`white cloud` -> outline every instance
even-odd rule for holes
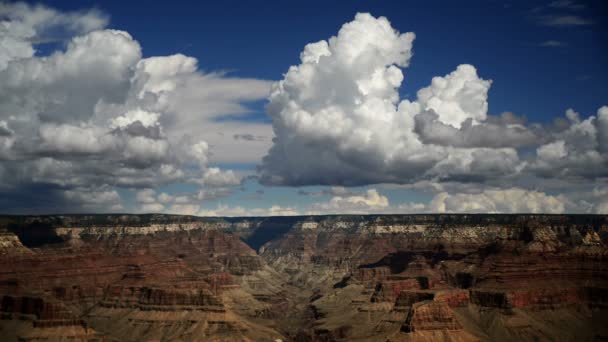
[[[283,207],[278,205],[275,205],[271,206],[268,212],[268,214],[262,216],[292,216],[299,215],[298,211],[293,208],[289,207]]]
[[[419,90],[415,101],[399,99],[398,90],[404,77],[400,68],[408,65],[414,37],[412,33],[401,34],[393,30],[386,18],[375,18],[368,14],[358,14],[352,22],[345,24],[335,37],[306,46],[301,55],[301,64],[290,67],[283,80],[274,84],[269,99],[268,112],[272,119],[275,138],[273,146],[263,160],[260,170],[262,183],[285,185],[343,185],[347,186],[386,183],[413,184],[423,182],[460,182],[504,186],[505,182],[519,187],[537,177],[563,179],[565,184],[576,178],[598,179],[608,176],[607,144],[608,128],[608,107],[599,110],[597,115],[582,120],[579,114],[571,110],[567,111],[567,123],[562,120],[553,125],[527,124],[525,119],[509,113],[493,116],[488,114],[488,92],[492,82],[479,77],[475,66],[463,64],[445,76],[433,78],[430,85]],[[535,149],[537,153],[531,156],[528,151]]]
[[[589,116],[586,120],[581,120],[579,114],[570,109],[566,111],[567,122],[565,127],[554,129],[548,133],[549,142],[539,147],[536,152],[536,159],[528,165],[527,170],[542,177],[551,178],[557,177],[563,180],[582,178],[591,179],[600,179],[608,176],[608,148],[606,148],[608,141],[608,106],[602,106],[595,116]]]
[[[153,189],[143,189],[136,192],[135,199],[138,205],[137,210],[140,212],[149,212],[175,214],[188,215],[198,215],[201,210],[201,205],[206,201],[221,198],[229,195],[233,192],[228,188],[214,188],[212,189],[203,189],[198,192],[175,193],[171,194],[163,192],[159,193]]]
[[[78,188],[74,188],[76,189],[64,191],[64,195],[67,200],[86,210],[97,211],[107,211],[116,212],[124,209],[122,203],[121,197],[116,190],[102,189]]]
[[[10,128],[9,128],[7,123],[5,122],[7,121],[0,121],[0,137],[5,136],[3,137],[10,136],[14,133]]]
[[[444,192],[437,194],[430,203],[430,208],[432,212],[444,213],[444,212],[467,213],[564,213],[567,200],[562,196],[554,196],[548,195],[542,192],[525,190],[520,188],[510,188],[508,189],[487,189],[480,193],[472,194],[451,194]]]
[[[317,203],[311,206],[310,211],[312,213],[356,213],[356,214],[376,212],[386,210],[389,206],[389,202],[388,198],[378,193],[377,189],[370,189],[365,192],[366,193],[346,196],[334,196],[327,202],[321,203]]]
[[[156,201],[155,196],[155,191],[152,189],[144,189],[136,192],[136,200],[140,203],[147,203],[145,204],[153,203]]]
[[[213,217],[222,216],[292,216],[299,215],[298,211],[291,207],[283,207],[279,205],[273,205],[269,208],[253,208],[249,209],[239,206],[232,207],[220,204],[214,209],[204,209],[199,211],[198,215],[203,216],[215,216]]]
[[[408,66],[414,33],[401,34],[392,29],[386,18],[375,18],[368,14],[358,14],[353,21],[344,25],[337,35],[329,40],[307,45],[302,53],[300,65],[290,67],[283,80],[274,84],[269,99],[268,112],[272,119],[276,139],[261,167],[263,182],[272,184],[303,185],[325,184],[356,185],[384,182],[409,183],[427,179],[446,179],[466,177],[478,179],[508,175],[518,172],[521,168],[518,153],[509,145],[473,147],[488,139],[444,146],[423,142],[415,129],[415,116],[431,110],[437,121],[457,131],[468,118],[468,126],[475,125],[487,121],[487,93],[491,82],[478,77],[476,69],[470,65],[461,65],[453,72],[443,77],[435,77],[429,86],[418,91],[418,101],[399,100],[398,89],[404,77],[400,68]],[[511,137],[502,140],[512,141],[532,133],[516,131],[513,127]],[[489,166],[484,160],[501,160],[499,166]],[[494,131],[502,132],[497,125]]]
[[[487,99],[487,93],[492,82],[478,78],[476,69],[470,65],[460,65],[455,71],[444,77],[434,77],[431,83],[431,85],[418,91],[418,101],[423,110],[432,110],[438,115],[438,119],[442,122],[453,126],[459,128],[464,121],[468,119],[472,119],[474,123],[486,120],[488,106]]]
[[[62,13],[42,5],[29,5],[23,2],[7,3],[2,2],[0,6],[0,28],[0,70],[5,68],[8,63],[13,60],[32,57],[35,52],[32,42],[59,39],[63,37],[44,36],[47,32],[64,31],[73,34],[81,34],[105,27],[108,21],[108,16],[96,10]]]
[[[447,75],[436,77],[411,100],[399,99],[399,88],[404,80],[403,69],[411,62],[414,33],[397,33],[387,19],[359,13],[352,22],[345,24],[335,37],[306,45],[300,56],[301,64],[290,67],[282,80],[271,85],[268,81],[233,77],[225,73],[201,72],[196,59],[182,54],[142,58],[142,47],[127,31],[105,29],[109,16],[96,10],[63,13],[44,6],[1,3],[0,8],[0,132],[0,187],[3,197],[12,198],[27,187],[41,186],[68,202],[82,201],[83,206],[120,209],[117,188],[149,189],[177,182],[199,187],[188,194],[168,194],[147,190],[136,195],[140,210],[153,212],[210,213],[201,202],[229,195],[244,175],[212,166],[216,163],[255,163],[263,157],[260,178],[264,183],[290,185],[356,185],[380,183],[429,184],[444,192],[435,202],[449,210],[558,210],[562,197],[523,189],[523,183],[533,184],[539,178],[556,180],[565,189],[569,182],[604,181],[608,175],[608,106],[585,119],[573,110],[553,125],[526,124],[525,119],[512,114],[497,116],[488,114],[488,92],[492,82],[479,76],[474,66],[463,64]],[[390,204],[387,198],[373,189],[364,194],[338,187],[320,192],[333,198],[306,209],[322,211],[365,212],[415,211],[432,209],[423,203]],[[270,90],[268,112],[274,124],[251,123],[235,120],[250,112],[245,103],[265,98]],[[213,213],[290,214],[307,210],[279,205],[267,208],[218,207]],[[563,210],[602,211],[606,206],[598,196],[582,196],[564,204]],[[64,48],[45,56],[35,55],[36,43],[49,39],[65,40]],[[531,201],[530,206],[509,207],[501,203],[502,195]],[[444,190],[446,183],[470,187],[475,194]],[[61,37],[45,37],[48,32],[59,32]],[[505,183],[518,185],[500,190]],[[89,190],[93,194],[90,200],[83,195]]]
[[[194,204],[181,204],[177,203],[172,205],[171,206],[167,211],[168,213],[182,215],[197,215],[200,209],[200,205]]]
[[[256,216],[249,214],[248,210],[240,206],[232,207],[225,205],[219,205],[214,209],[204,209],[199,212],[199,216],[210,216],[214,217],[223,216]]]
[[[159,121],[160,113],[147,112],[138,108],[127,112],[124,115],[113,118],[110,122],[110,129],[124,129],[138,121],[143,127],[148,128],[159,125]]]
[[[231,170],[224,171],[218,168],[213,167],[206,170],[203,175],[202,184],[212,187],[218,187],[235,186],[241,184],[241,178],[239,177]]]
[[[55,53],[46,58],[38,57],[13,60],[4,70],[0,70],[0,94],[4,95],[0,107],[0,115],[6,116],[10,119],[23,123],[27,120],[33,124],[38,122],[71,123],[78,123],[87,121],[95,115],[94,108],[101,101],[114,103],[125,101],[134,64],[141,58],[141,50],[139,44],[126,32],[114,30],[99,30],[80,36],[74,37],[69,43],[65,51]]]
[[[608,154],[608,106],[602,106],[597,112],[597,118],[595,124],[597,128],[597,144],[598,148],[601,153]]]
[[[114,142],[110,139],[102,139],[106,133],[96,127],[86,126],[82,127],[64,124],[59,125],[51,124],[42,124],[39,129],[41,141],[40,150],[48,153],[65,154],[94,154],[99,153],[111,147]]]
[[[507,189],[485,189],[477,193],[456,193],[441,192],[436,194],[429,203],[410,202],[393,205],[390,204],[388,198],[382,195],[375,189],[369,189],[365,193],[343,197],[335,196],[326,202],[316,203],[310,206],[308,214],[380,214],[389,213],[396,214],[419,213],[564,213],[567,207],[573,204],[564,196],[552,196],[542,192],[525,190],[521,188],[509,188]]]
[[[393,203],[376,189],[359,190],[336,187],[306,194],[316,196],[331,195],[331,198],[302,207],[287,204],[248,208],[239,205],[233,206],[219,204],[214,208],[206,208],[200,200],[213,198],[214,193],[207,194],[201,193],[197,195],[189,194],[175,196],[164,193],[158,194],[151,190],[140,191],[137,195],[137,200],[141,203],[140,212],[161,212],[179,214],[206,216],[291,216],[295,215],[368,214],[453,213],[590,213],[605,214],[608,209],[608,203],[605,199],[608,187],[595,187],[589,190],[566,194],[552,195],[542,191],[532,190],[517,187],[503,188],[469,187],[465,186],[457,187],[450,186],[450,190],[445,189],[437,193],[427,202],[411,202]]]
[[[165,212],[165,206],[159,203],[146,203],[142,205],[141,205],[139,209],[139,212],[144,213],[161,213]]]
[[[250,111],[243,103],[265,98],[268,94],[271,82],[260,80],[229,77],[221,73],[212,73],[204,74],[198,71],[197,59],[179,54],[170,56],[154,57],[143,59],[138,63],[134,77],[134,87],[132,96],[140,101],[148,102],[150,97],[156,101],[148,105],[148,109],[154,112],[168,113],[172,116],[161,120],[169,138],[178,139],[184,136],[194,136],[207,142],[209,150],[208,158],[212,162],[223,162],[238,163],[258,161],[268,149],[272,135],[271,127],[267,124],[229,120],[217,120],[224,118],[238,118]],[[264,138],[254,143],[245,143],[232,138],[239,134],[250,134]]]
[[[597,214],[608,215],[608,201],[604,201],[599,203],[595,206],[594,212]]]
[[[209,167],[209,162],[226,161],[241,163],[263,155],[269,146],[272,133],[270,125],[258,123],[253,124],[231,119],[249,113],[245,102],[259,100],[267,96],[270,83],[262,80],[231,77],[223,73],[205,73],[199,70],[197,59],[180,54],[142,58],[140,44],[126,31],[105,29],[109,17],[98,10],[70,12],[60,12],[41,5],[33,6],[21,3],[5,4],[0,5],[0,157],[0,174],[10,176],[2,178],[2,185],[17,193],[21,187],[32,183],[58,185],[68,190],[87,184],[97,188],[116,187],[155,187],[173,182],[188,183],[201,186],[202,180],[209,186],[235,186],[241,179],[233,172]],[[35,56],[35,43],[49,38],[66,40],[65,49],[56,51],[47,56]],[[233,139],[234,134],[248,134],[265,137],[258,142],[247,143]],[[49,32],[60,33],[62,37],[44,37]],[[147,206],[148,210],[160,211],[160,206]]]
[[[566,157],[568,153],[565,148],[565,142],[562,140],[558,140],[560,141],[553,142],[542,146],[537,149],[537,154],[540,159],[549,161],[552,160],[557,160]]]

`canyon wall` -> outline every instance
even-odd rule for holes
[[[257,341],[410,340],[592,340],[608,338],[608,247],[608,217],[596,215],[404,215],[220,218],[162,215],[57,215],[53,216],[5,216],[0,219],[0,335],[3,340],[61,340],[69,337],[78,340],[253,340]]]

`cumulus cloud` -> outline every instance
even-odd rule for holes
[[[11,136],[14,132],[10,129],[5,121],[0,121],[0,136],[6,137]]]
[[[22,3],[1,3],[0,8],[0,161],[3,187],[12,194],[22,192],[29,183],[46,184],[59,187],[67,200],[78,200],[77,195],[84,185],[92,192],[103,194],[118,194],[116,188],[150,188],[174,182],[188,183],[200,187],[221,187],[238,185],[241,179],[232,171],[210,167],[210,163],[227,159],[233,162],[247,162],[251,155],[261,157],[270,140],[242,149],[232,136],[246,132],[262,137],[271,137],[269,125],[243,123],[237,120],[228,120],[224,128],[218,121],[249,113],[246,102],[267,97],[270,83],[262,80],[231,77],[224,73],[200,72],[196,58],[180,54],[142,58],[141,45],[127,32],[105,28],[109,16],[97,10],[62,12],[40,5],[33,6]],[[66,41],[65,48],[44,56],[36,56],[36,43],[51,38]],[[161,210],[159,205],[147,209]],[[119,202],[119,197],[106,197]]]
[[[139,211],[139,212],[144,213],[163,213],[165,210],[165,206],[159,203],[145,203],[140,206]]]
[[[307,194],[314,196],[323,195],[331,195],[332,197],[326,201],[317,202],[312,204],[302,211],[309,215],[354,214],[395,214],[424,213],[429,210],[428,204],[419,202],[397,203],[390,203],[388,197],[384,195],[374,188],[363,191],[351,190],[341,187],[334,187]]]
[[[450,194],[446,192],[440,193],[434,197],[430,204],[431,211],[442,213],[448,212],[465,213],[564,213],[567,201],[565,197],[548,195],[542,192],[525,190],[520,188],[509,188],[507,189],[488,189],[476,194]]]
[[[121,190],[135,191],[136,209],[143,212],[243,215],[294,214],[300,212],[414,212],[438,210],[451,211],[558,211],[605,212],[606,204],[600,196],[581,195],[571,200],[526,188],[526,184],[561,182],[560,186],[605,182],[608,176],[608,106],[585,118],[573,110],[550,125],[531,124],[513,113],[488,114],[488,94],[493,81],[483,78],[475,67],[464,63],[445,75],[435,77],[410,100],[399,98],[399,90],[413,55],[414,33],[398,33],[386,18],[359,13],[333,37],[306,45],[300,55],[300,63],[290,68],[279,82],[234,77],[223,72],[202,72],[196,58],[180,54],[143,58],[140,43],[127,32],[106,28],[109,16],[97,10],[61,12],[44,6],[2,2],[0,12],[0,207],[9,212],[19,212],[25,205],[31,210],[63,211],[63,207],[77,210],[122,211]],[[213,165],[260,162],[258,179],[265,184],[338,186],[318,191],[301,191],[302,195],[329,196],[329,200],[304,208],[282,204],[267,208],[219,207],[210,210],[202,202],[229,196],[245,175]],[[433,184],[436,203],[392,203],[374,188],[363,193],[342,187],[378,183],[399,184],[413,189],[422,184]],[[273,125],[239,119],[250,112],[247,102],[269,98],[267,109]],[[60,49],[45,56],[36,51],[37,43],[50,40],[65,41]],[[160,193],[153,189],[175,182],[195,187],[188,193]],[[511,207],[501,202],[509,196],[531,204]],[[574,25],[575,19],[556,18],[552,25]],[[570,4],[559,2],[549,7],[574,10]],[[447,191],[445,184],[459,184],[459,191]]]
[[[82,34],[105,27],[108,21],[108,16],[97,10],[92,10],[63,13],[42,5],[31,5],[24,3],[4,3],[0,4],[0,69],[4,69],[11,60],[31,57],[35,54],[34,42],[61,39],[60,35],[67,34]],[[48,34],[54,34],[60,36],[52,36]]]
[[[301,64],[290,67],[283,80],[274,84],[269,99],[268,112],[273,120],[273,128],[277,139],[261,165],[262,182],[272,184],[305,185],[324,184],[357,185],[383,182],[396,183],[409,183],[432,179],[442,180],[468,178],[478,180],[518,173],[522,166],[514,146],[531,143],[535,135],[522,127],[501,123],[496,119],[488,120],[487,94],[492,81],[481,79],[472,65],[461,65],[448,75],[433,78],[431,84],[417,92],[417,101],[399,100],[398,89],[403,79],[402,67],[406,67],[412,55],[413,33],[400,33],[393,29],[385,17],[376,18],[368,14],[358,14],[353,21],[344,25],[336,36],[324,41],[307,45],[301,55]],[[499,160],[501,165],[488,165],[487,160]],[[480,131],[474,136],[466,136],[473,130]]]
[[[534,174],[547,178],[558,178],[566,181],[573,179],[602,180],[608,177],[608,138],[608,106],[603,106],[593,115],[584,120],[580,120],[580,115],[572,109],[566,111],[566,120],[558,121],[548,133],[550,141],[536,148],[536,159],[529,163],[527,169]]]
[[[346,196],[335,196],[325,202],[313,203],[305,213],[312,214],[397,214],[420,213],[562,213],[570,212],[589,213],[601,213],[605,206],[601,194],[604,188],[579,194],[584,198],[570,198],[562,194],[558,195],[550,195],[544,192],[516,187],[504,188],[485,188],[477,190],[469,188],[465,189],[473,192],[442,191],[435,194],[429,202],[422,202],[390,203],[388,198],[375,189],[370,189],[363,193]],[[595,204],[591,204],[587,201],[593,198],[602,199]]]
[[[308,214],[388,214],[433,213],[558,213],[574,212],[601,213],[606,207],[602,195],[604,188],[593,189],[593,193],[581,193],[584,199],[570,198],[565,195],[550,195],[544,192],[535,190],[529,190],[517,187],[503,189],[497,188],[467,189],[471,192],[460,192],[456,190],[438,192],[427,202],[417,202],[391,203],[387,197],[375,189],[370,189],[364,192],[358,193],[354,192],[345,196],[335,196],[327,201],[314,203],[304,211]],[[585,201],[596,197],[593,205]]]
[[[143,189],[136,192],[135,199],[137,204],[136,211],[144,213],[163,213],[189,215],[199,215],[202,209],[202,203],[232,195],[232,190],[228,187],[219,188],[202,189],[197,192],[188,192],[171,194],[164,192],[159,192],[154,189]]]
[[[99,189],[93,190],[86,188],[77,188],[65,191],[64,196],[70,201],[78,205],[83,209],[97,212],[102,211],[116,212],[124,209],[120,196],[116,190],[105,189]]]
[[[556,213],[576,212],[583,213],[601,213],[607,208],[602,195],[608,193],[604,188],[595,189],[591,192],[580,193],[581,198],[570,198],[565,195],[551,195],[544,192],[516,187],[504,188],[486,188],[471,192],[451,192],[443,191],[435,194],[429,202],[390,203],[388,199],[375,189],[371,189],[362,194],[343,197],[336,196],[325,202],[316,203],[310,206],[307,214],[338,214],[342,213],[359,214],[396,214],[419,213]],[[597,199],[595,205],[587,202],[593,198]]]
[[[219,205],[214,209],[204,209],[198,212],[198,215],[203,216],[211,216],[215,217],[220,216],[230,216],[234,217],[245,216],[296,216],[300,213],[295,209],[291,207],[285,207],[278,205],[273,205],[268,208],[246,208],[239,206],[232,207],[225,205]]]
[[[204,172],[202,182],[205,185],[212,187],[218,187],[235,186],[241,184],[241,178],[231,170],[224,171],[218,168],[213,167],[209,168]]]
[[[308,213],[320,214],[325,213],[348,213],[361,214],[378,212],[382,212],[389,207],[389,202],[388,198],[382,195],[375,189],[368,189],[365,193],[359,194],[354,194],[343,196],[334,196],[327,202],[317,203],[312,205]]]
[[[560,159],[566,157],[568,153],[565,148],[565,143],[562,139],[561,140],[546,144],[542,146],[537,149],[537,154],[540,160],[545,161],[559,160]]]
[[[393,29],[386,18],[376,18],[368,14],[358,14],[353,21],[344,25],[335,37],[305,46],[298,65],[291,66],[282,80],[273,85],[267,110],[272,119],[275,137],[273,145],[259,168],[261,183],[287,185],[339,185],[346,186],[388,183],[410,185],[428,183],[438,184],[449,183],[479,184],[494,188],[525,187],[539,179],[554,179],[562,182],[562,189],[583,179],[601,182],[608,176],[606,153],[608,106],[585,119],[571,109],[566,112],[566,117],[548,125],[527,122],[526,118],[510,113],[492,115],[488,113],[488,93],[493,81],[480,77],[475,66],[463,64],[447,75],[434,77],[428,86],[419,90],[415,100],[399,99],[398,90],[404,78],[402,68],[407,67],[412,56],[413,33],[400,33]]]
[[[604,200],[596,205],[594,212],[597,214],[608,215],[608,200]]]
[[[147,204],[156,202],[155,193],[156,192],[152,189],[145,189],[138,191],[136,194],[136,198],[137,202],[145,204]]]
[[[484,80],[479,78],[476,70],[472,65],[459,65],[456,70],[444,77],[434,77],[431,83],[431,85],[418,91],[418,102],[423,110],[431,110],[437,114],[439,121],[457,128],[459,128],[464,121],[470,119],[474,123],[486,120],[488,106],[487,99],[487,93],[491,85],[491,81]]]
[[[600,152],[605,154],[608,153],[608,106],[602,106],[597,112],[597,116],[595,124],[597,128],[597,145]]]
[[[239,117],[250,112],[244,103],[265,98],[268,94],[270,83],[262,80],[229,77],[223,73],[199,73],[197,59],[180,54],[176,55],[146,58],[138,63],[134,81],[137,86],[132,95],[141,102],[147,102],[149,110],[171,114],[160,118],[168,137],[176,139],[195,136],[205,141],[208,146],[208,157],[211,162],[232,163],[257,162],[262,157],[269,147],[272,136],[270,125],[262,123],[239,121]],[[255,143],[245,144],[240,140],[233,138],[250,135],[256,138]],[[151,97],[156,101],[149,103]]]
[[[466,148],[484,147],[497,148],[502,148],[506,147],[517,148],[536,144],[539,140],[538,134],[528,128],[520,122],[509,120],[514,116],[506,113],[499,117],[485,117],[488,119],[483,124],[475,123],[472,118],[468,118],[460,122],[459,128],[441,121],[439,116],[433,110],[422,112],[415,116],[415,131],[425,144],[433,144],[445,146],[450,146]]]

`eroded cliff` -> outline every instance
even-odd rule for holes
[[[396,340],[590,340],[608,338],[606,315],[608,303],[608,219],[604,216],[566,215],[415,215],[240,218],[206,218],[164,215],[72,215],[64,216],[3,217],[0,229],[0,336],[7,340],[35,340],[73,338],[80,340],[242,340],[269,341]]]

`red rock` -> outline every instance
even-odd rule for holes
[[[468,305],[470,298],[468,290],[460,290],[456,289],[454,290],[448,290],[437,292],[434,297],[434,301],[443,302],[452,308],[457,307],[462,307]]]
[[[454,316],[451,309],[446,303],[430,301],[426,301],[413,304],[401,329],[405,332],[413,332],[421,330],[461,330],[462,326]]]

